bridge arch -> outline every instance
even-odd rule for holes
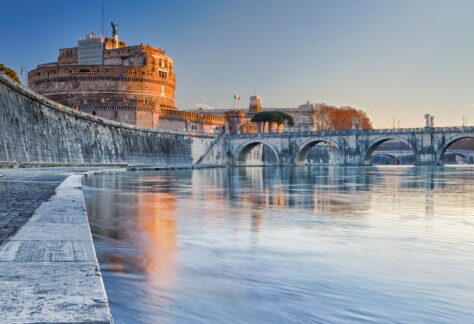
[[[309,139],[304,142],[300,145],[299,146],[298,151],[296,155],[296,163],[299,164],[304,164],[310,151],[317,145],[321,143],[324,143],[334,148],[339,151],[339,147],[338,144],[330,140],[322,139]]]
[[[455,152],[448,152],[450,151],[446,152],[445,151],[444,156],[449,155],[459,156],[463,158],[467,158],[467,155],[463,153],[454,151]]]
[[[371,162],[373,158],[373,157],[378,155],[379,156],[386,156],[391,158],[396,161],[396,165],[399,165],[401,161],[400,162],[400,158],[395,155],[387,153],[377,153],[376,150],[374,154],[373,152],[371,156]]]
[[[235,165],[244,164],[248,157],[250,152],[258,145],[262,145],[268,148],[272,151],[276,162],[276,166],[280,164],[280,159],[279,154],[276,148],[271,144],[264,140],[259,139],[249,140],[249,141],[245,142],[238,146],[233,155],[233,160]]]
[[[457,165],[457,161],[456,157],[461,157],[466,163],[471,164],[472,164],[473,157],[469,157],[465,154],[458,152],[446,151],[441,157],[439,165],[440,164],[449,164],[452,162],[452,158],[451,160],[450,157],[453,158]]]
[[[405,139],[400,137],[384,137],[382,138],[378,138],[370,142],[363,158],[363,165],[371,165],[371,159],[374,152],[377,148],[380,145],[388,141],[393,140],[402,142],[412,149],[413,153],[415,157],[415,161],[418,161],[418,154],[415,147],[409,142]]]
[[[457,142],[461,140],[471,138],[469,139],[474,139],[474,135],[468,135],[465,134],[457,136],[453,136],[445,140],[445,144],[438,152],[436,159],[437,164],[442,164],[442,162],[443,158],[450,146]],[[472,159],[468,159],[468,163],[469,163],[473,160]],[[456,155],[462,156],[464,155],[460,153]],[[465,154],[463,158],[466,158]],[[451,154],[455,154],[457,153],[453,153]]]

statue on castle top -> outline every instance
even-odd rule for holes
[[[430,127],[434,127],[434,119],[435,117],[434,116],[430,116]]]
[[[113,22],[111,22],[112,31],[112,35],[114,38],[117,34],[118,26],[119,25]]]

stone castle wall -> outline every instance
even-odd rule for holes
[[[67,106],[105,118],[142,127],[156,128],[156,121],[158,117],[160,107],[175,107],[175,80],[160,78],[156,72],[152,73],[144,66],[134,66],[130,67],[105,65],[88,66],[72,65],[43,65],[29,73],[29,84],[30,88],[55,101]]]
[[[166,132],[139,128],[107,120],[71,109],[48,99],[38,94],[0,74],[0,162],[18,163],[59,164],[119,164],[140,165],[191,164],[196,162],[209,148],[215,140],[214,136]]]
[[[77,42],[79,47],[60,49],[57,62],[41,64],[28,73],[28,84],[30,88],[46,97],[69,107],[96,115],[104,118],[145,128],[157,128],[160,108],[175,109],[175,100],[176,78],[173,68],[174,64],[172,58],[168,57],[163,50],[146,45],[128,46],[123,42],[90,36]],[[90,53],[90,45],[97,48],[97,52]],[[86,57],[81,60],[81,49],[87,53]]]

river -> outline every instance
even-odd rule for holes
[[[96,249],[115,323],[338,323],[342,322],[463,323],[474,322],[474,168],[470,167],[365,167],[249,168],[119,172],[90,176],[83,181],[86,204]]]

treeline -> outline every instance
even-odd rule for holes
[[[352,129],[352,119],[356,118],[356,126],[358,129],[359,120],[362,120],[363,129],[372,129],[373,127],[371,120],[364,111],[349,106],[337,107],[324,104],[319,104],[315,110],[315,114],[313,115],[315,128],[317,130],[327,131],[344,130]]]

